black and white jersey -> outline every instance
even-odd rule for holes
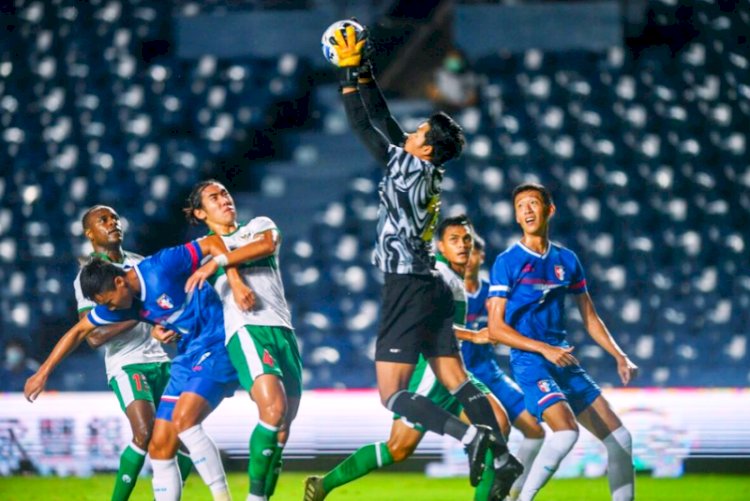
[[[388,161],[385,175],[379,186],[378,234],[372,262],[383,272],[402,274],[430,274],[434,268],[434,255],[432,247],[432,238],[438,219],[440,203],[441,185],[445,169],[411,155],[398,146],[390,145],[388,149]]]

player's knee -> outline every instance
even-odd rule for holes
[[[147,448],[149,456],[153,459],[166,459],[170,457],[169,453],[172,445],[171,442],[170,437],[166,434],[155,433],[148,443]]]
[[[272,426],[279,427],[283,426],[286,415],[287,407],[283,398],[279,398],[267,403],[258,405],[259,415],[260,420]]]
[[[200,423],[200,419],[189,413],[180,412],[182,413],[174,412],[172,418],[172,422],[178,434]]]
[[[134,427],[133,432],[133,443],[141,449],[146,450],[148,449],[151,438],[152,433],[151,427],[145,425]]]
[[[412,455],[417,445],[408,444],[400,440],[389,440],[386,445],[387,445],[390,454],[393,459],[394,463],[402,462],[408,458]]]

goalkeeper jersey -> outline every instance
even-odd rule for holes
[[[388,158],[386,172],[379,186],[379,202],[376,246],[373,255],[373,263],[385,273],[410,274],[430,274],[434,268],[435,259],[432,247],[432,239],[439,215],[441,184],[445,170],[408,153],[401,147],[391,144],[388,149]]]
[[[241,264],[238,268],[247,284],[255,295],[255,306],[249,311],[242,311],[237,306],[223,269],[219,269],[214,285],[222,300],[224,307],[225,330],[228,342],[230,337],[245,325],[276,326],[292,329],[291,315],[285,297],[284,288],[279,267],[279,245],[273,255],[253,261]],[[254,241],[257,235],[268,230],[278,232],[277,227],[271,219],[266,217],[256,217],[247,223],[241,225],[232,233],[220,236],[229,251],[236,249]]]
[[[106,372],[108,380],[120,371],[123,366],[133,364],[162,362],[170,360],[160,343],[151,336],[151,326],[143,322],[139,322],[135,327],[112,338],[103,344],[105,359]],[[74,282],[74,287],[77,304],[78,313],[86,312],[96,307],[96,303],[84,297],[81,289],[79,272]],[[137,254],[125,251],[123,255],[123,262],[114,264],[125,269],[130,269],[145,258]],[[93,253],[90,257],[98,257],[110,261],[107,255],[99,253]]]

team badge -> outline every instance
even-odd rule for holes
[[[563,281],[565,276],[565,270],[563,266],[561,265],[555,265],[554,268],[554,273],[558,280]]]
[[[545,393],[547,393],[551,391],[551,387],[549,381],[547,380],[539,380],[538,382],[537,380],[537,385],[540,390]]]
[[[263,355],[262,360],[264,364],[269,366],[274,368],[275,362],[273,358],[270,354],[266,348],[263,353]]]
[[[172,309],[174,308],[174,304],[170,297],[165,293],[164,293],[156,301],[157,305],[163,309],[167,310]]]

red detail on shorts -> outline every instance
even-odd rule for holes
[[[586,287],[586,280],[584,279],[572,285],[569,288],[572,290],[576,290],[581,289]]]
[[[263,357],[262,360],[264,364],[269,366],[274,368],[275,362],[273,358],[270,354],[266,348],[263,353]]]

